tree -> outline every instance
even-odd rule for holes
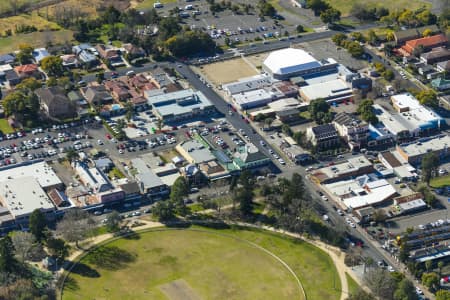
[[[297,33],[303,33],[305,31],[303,26],[300,24],[296,26],[296,29]]]
[[[56,56],[48,56],[44,58],[40,61],[41,67],[49,76],[61,76],[64,72],[62,63],[63,63],[62,59],[60,57]]]
[[[367,38],[366,38],[369,43],[373,45],[378,43],[379,41],[379,37],[378,37],[373,29],[370,29],[367,34]]]
[[[387,81],[390,81],[394,79],[395,77],[395,75],[391,69],[389,69],[385,70],[382,74],[383,78]]]
[[[106,227],[109,232],[117,232],[120,228],[120,224],[122,219],[120,215],[117,211],[113,211],[113,212],[109,214],[106,220]]]
[[[132,102],[126,102],[124,106],[125,106],[126,113],[125,116],[126,120],[129,122],[132,118],[134,114],[134,107]]]
[[[33,57],[32,55],[33,47],[32,47],[28,44],[20,44],[19,47],[19,52],[16,56],[16,58],[20,64],[26,64],[31,63]]]
[[[320,13],[320,17],[323,23],[324,22],[326,24],[332,24],[340,20],[341,14],[342,13],[338,10],[334,8],[329,8],[324,11]]]
[[[439,166],[439,158],[436,153],[432,152],[428,152],[430,153],[427,153],[423,156],[421,164],[422,168],[422,180],[428,185],[429,185],[431,178],[434,177],[437,172],[437,170]]]
[[[425,262],[425,267],[428,273],[429,272],[433,269],[432,268],[433,262],[430,260]]]
[[[432,290],[436,290],[439,286],[439,278],[438,274],[434,272],[429,272],[431,273],[423,273],[421,279],[423,284],[428,288]]]
[[[418,296],[415,289],[414,284],[409,280],[405,278],[405,279],[401,280],[396,289],[394,295],[394,299],[397,300],[418,300]]]
[[[283,124],[281,128],[282,131],[285,135],[290,136],[292,135],[292,131],[289,125],[285,124]]]
[[[79,159],[79,155],[77,151],[73,149],[69,149],[66,153],[66,158],[70,163],[78,159]]]
[[[273,123],[274,119],[269,117],[265,119],[264,122],[265,126],[268,128],[270,128],[272,123]]]
[[[161,201],[156,204],[152,210],[152,214],[156,217],[157,217],[159,221],[166,221],[171,219],[174,218],[174,209],[173,205],[171,201]]]
[[[315,16],[319,16],[321,12],[326,10],[326,9],[330,8],[330,5],[326,2],[322,0],[307,0],[306,3],[307,8],[312,9],[315,15]]]
[[[321,98],[322,99],[318,99],[311,101],[308,110],[312,119],[317,123],[320,124],[324,123],[323,117],[324,119],[325,115],[325,114],[329,113],[330,106],[325,100]]]
[[[17,85],[16,84],[16,89],[18,89],[24,91],[34,91],[39,88],[42,87],[42,83],[35,78],[33,77],[28,77],[30,78],[26,78],[23,80]]]
[[[175,207],[178,213],[182,215],[184,215],[187,213],[187,209],[184,200],[188,195],[189,191],[189,186],[187,181],[184,176],[179,176],[175,181],[171,188],[170,199],[170,200]]]
[[[62,262],[69,254],[69,247],[63,239],[52,237],[51,237],[46,241],[46,245],[50,255],[55,258],[57,262],[61,260]]]
[[[365,51],[364,50],[363,46],[361,46],[359,42],[353,41],[355,42],[350,42],[347,46],[347,50],[353,57],[357,58],[361,58]]]
[[[11,238],[15,251],[16,256],[18,257],[21,262],[23,262],[28,259],[30,259],[31,255],[30,255],[36,241],[34,235],[28,232],[17,231],[12,233]]]
[[[338,46],[342,46],[343,41],[346,41],[347,40],[347,36],[345,34],[341,33],[339,33],[335,34],[332,38],[332,41]]]
[[[387,217],[387,216],[384,210],[382,209],[376,209],[373,216],[374,221],[378,223],[384,223],[386,221]]]
[[[388,300],[393,299],[393,294],[395,290],[396,286],[395,280],[391,277],[389,272],[387,270],[381,269],[376,268],[371,270],[365,275],[364,280],[366,284],[372,291],[375,295],[381,299]]]
[[[378,123],[378,119],[373,109],[373,100],[367,99],[365,99],[359,103],[357,110],[358,114],[360,114],[361,119],[369,123],[375,124]]]
[[[443,261],[439,261],[437,265],[439,270],[439,277],[443,276],[442,275],[442,269],[444,265],[444,262]]]
[[[0,272],[9,274],[10,273],[14,273],[17,263],[16,259],[14,257],[14,247],[11,238],[8,236],[6,236],[0,239]]]
[[[439,107],[439,99],[438,101],[437,94],[432,90],[423,90],[416,94],[416,97],[422,105],[426,105],[434,108]]]
[[[367,292],[360,288],[358,288],[356,292],[350,294],[348,298],[347,296],[347,300],[376,300],[376,298],[371,294]]]
[[[266,16],[273,17],[276,13],[276,11],[272,4],[268,3],[266,0],[259,0],[257,7],[259,11],[259,16],[264,17],[262,16]]]
[[[79,249],[79,242],[84,239],[88,237],[95,225],[95,221],[94,221],[89,213],[83,210],[78,208],[74,208],[67,211],[64,216],[62,220],[58,223],[56,229],[58,234],[62,236],[67,242],[74,242]]]
[[[422,34],[423,37],[427,37],[431,36],[433,32],[432,31],[431,29],[425,29]]]
[[[439,290],[438,292],[437,290],[436,296],[436,300],[450,300],[450,291],[448,290]]]
[[[47,221],[45,216],[44,213],[42,213],[40,209],[35,209],[31,214],[29,220],[29,225],[30,231],[34,236],[38,242],[42,241],[42,239],[44,239],[46,235]]]

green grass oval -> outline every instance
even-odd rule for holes
[[[137,239],[118,239],[96,249],[84,257],[69,275],[64,286],[62,300],[79,299],[151,299],[162,300],[183,299],[188,300],[213,299],[305,299],[294,276],[275,258],[248,242],[254,243],[273,253],[289,265],[300,279],[306,291],[308,299],[339,299],[340,282],[336,277],[335,290],[332,286],[334,265],[326,253],[307,243],[296,241],[260,231],[246,230],[197,230],[186,229],[182,230],[153,230],[139,234]]]

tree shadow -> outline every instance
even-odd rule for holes
[[[139,233],[131,232],[128,234],[124,234],[122,238],[129,240],[140,240],[141,237]]]
[[[100,276],[100,275],[96,270],[85,264],[81,262],[80,262],[76,264],[71,271],[71,273],[77,274],[84,277],[95,278],[101,277]]]
[[[125,267],[136,260],[136,255],[125,250],[119,248],[115,246],[105,246],[95,249],[85,258],[88,263],[107,270],[117,270],[121,269]]]
[[[70,291],[74,291],[79,290],[79,286],[76,280],[72,277],[69,276],[65,279],[63,288]]]

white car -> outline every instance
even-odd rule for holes
[[[98,145],[103,145],[103,141],[99,139],[97,142]]]
[[[418,287],[415,287],[417,295],[418,294],[419,295],[423,295],[423,291]]]
[[[391,272],[395,272],[395,269],[391,266],[389,265],[387,268],[388,271]]]
[[[284,160],[281,158],[278,159],[278,160],[281,165],[285,165],[286,164]]]

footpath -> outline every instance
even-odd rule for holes
[[[298,234],[282,230],[267,226],[263,226],[241,222],[224,222],[230,225],[236,225],[244,227],[250,227],[269,231],[300,239],[317,247],[326,252],[332,260],[336,268],[341,284],[341,295],[340,300],[345,300],[349,294],[349,288],[346,273],[362,287],[364,286],[359,277],[354,274],[352,269],[344,264],[345,253],[338,248],[327,244],[318,240],[306,239]],[[60,276],[66,269],[69,273],[72,268],[80,257],[88,252],[93,248],[102,243],[113,238],[120,238],[120,236],[116,236],[112,234],[108,233],[91,238],[81,243],[83,248],[76,248],[76,250],[70,254],[66,261],[66,265],[60,270]],[[165,224],[159,222],[155,222],[140,220],[139,221],[146,224],[140,226],[134,227],[133,231],[137,232],[149,229],[161,227],[165,227]],[[202,223],[206,223],[203,220]]]

